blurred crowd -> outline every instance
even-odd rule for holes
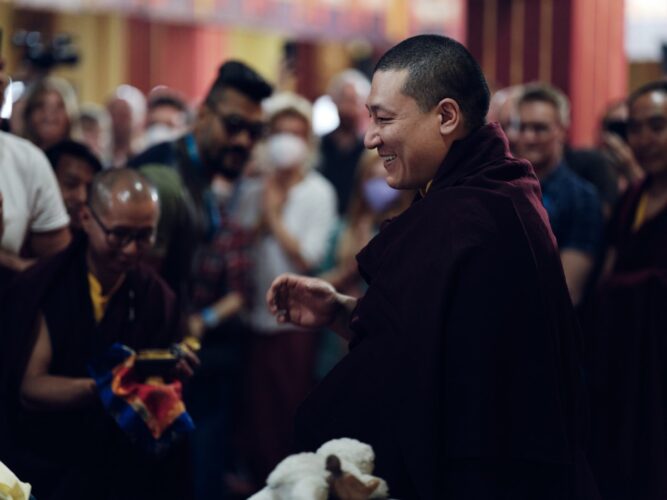
[[[221,65],[205,99],[194,108],[175,90],[159,86],[146,95],[130,85],[120,85],[104,106],[80,102],[68,81],[51,75],[32,83],[14,109],[7,132],[0,132],[0,293],[3,297],[2,348],[8,368],[3,372],[0,458],[35,486],[37,498],[60,498],[56,486],[64,468],[90,456],[73,445],[74,452],[57,456],[12,428],[16,415],[78,411],[86,406],[86,392],[57,386],[47,395],[40,394],[38,376],[75,377],[84,381],[86,359],[111,344],[102,342],[80,350],[79,359],[63,353],[70,345],[57,330],[77,321],[50,297],[48,286],[27,289],[37,302],[41,327],[48,334],[21,332],[18,316],[27,278],[48,284],[50,264],[78,245],[99,290],[82,296],[63,290],[59,299],[76,303],[73,314],[91,315],[92,337],[103,331],[116,341],[108,319],[115,308],[134,319],[133,301],[159,298],[154,315],[172,318],[173,338],[185,338],[198,347],[200,364],[184,385],[184,402],[196,426],[181,460],[163,467],[193,486],[194,498],[244,498],[261,487],[272,468],[290,452],[292,418],[299,403],[346,351],[346,344],[330,331],[314,332],[278,324],[265,306],[265,293],[275,278],[285,272],[321,276],[342,292],[360,298],[365,286],[354,257],[379,230],[384,220],[397,216],[412,203],[415,193],[390,189],[381,157],[364,147],[363,125],[370,82],[361,72],[350,68],[333,78],[327,92],[338,109],[338,127],[320,138],[313,133],[313,106],[306,97],[274,88],[249,66],[231,60]],[[590,456],[603,498],[643,498],[632,493],[666,477],[652,472],[667,467],[667,429],[664,422],[665,340],[667,305],[667,82],[655,82],[610,105],[600,118],[597,148],[577,149],[568,145],[569,103],[562,91],[539,81],[496,91],[487,120],[499,122],[507,137],[509,154],[529,160],[541,185],[543,202],[557,243],[570,296],[579,313],[591,404]],[[160,276],[158,295],[131,291],[129,306],[118,297],[138,266]],[[151,347],[148,333],[138,332],[132,348]],[[11,335],[30,337],[27,347],[17,348]],[[70,443],[84,440],[73,427]]]

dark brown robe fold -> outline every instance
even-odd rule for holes
[[[387,479],[392,497],[403,499],[551,499],[596,498],[581,449],[584,401],[579,364],[578,328],[565,283],[558,251],[541,202],[539,184],[529,163],[511,158],[505,138],[497,125],[487,125],[453,146],[439,170],[427,195],[385,226],[358,256],[359,267],[369,286],[352,319],[353,339],[350,352],[301,406],[296,425],[299,449],[314,449],[331,438],[354,437],[372,445],[376,453],[376,475]]]

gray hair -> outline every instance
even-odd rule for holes
[[[330,95],[334,102],[338,100],[345,86],[351,85],[361,100],[365,101],[370,93],[371,84],[368,78],[358,70],[350,68],[343,71],[334,76],[328,86],[327,94]]]
[[[519,98],[518,103],[518,108],[524,104],[530,102],[546,102],[552,105],[556,110],[561,125],[567,128],[570,124],[570,104],[568,99],[562,91],[551,85],[539,82],[536,82],[525,85],[524,89]]]

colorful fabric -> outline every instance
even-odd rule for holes
[[[160,377],[151,377],[142,381],[137,375],[134,368],[136,353],[126,345],[115,343],[102,359],[90,366],[90,372],[97,385],[99,395],[104,407],[125,432],[147,450],[158,453],[167,448],[182,436],[194,430],[194,425],[182,400],[182,383],[177,379],[166,384]]]

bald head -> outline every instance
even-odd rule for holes
[[[82,229],[87,235],[87,244],[86,258],[89,269],[99,280],[105,290],[116,282],[119,276],[138,265],[142,257],[155,243],[156,231],[159,215],[158,196],[156,190],[144,177],[134,170],[124,169],[112,169],[100,173],[93,180],[88,206],[82,207],[81,214]]]
[[[158,194],[156,188],[144,177],[135,170],[124,168],[120,169],[112,169],[101,172],[95,176],[91,187],[90,200],[90,206],[98,213],[102,214],[106,213],[117,203],[123,204],[149,202],[158,203]]]

